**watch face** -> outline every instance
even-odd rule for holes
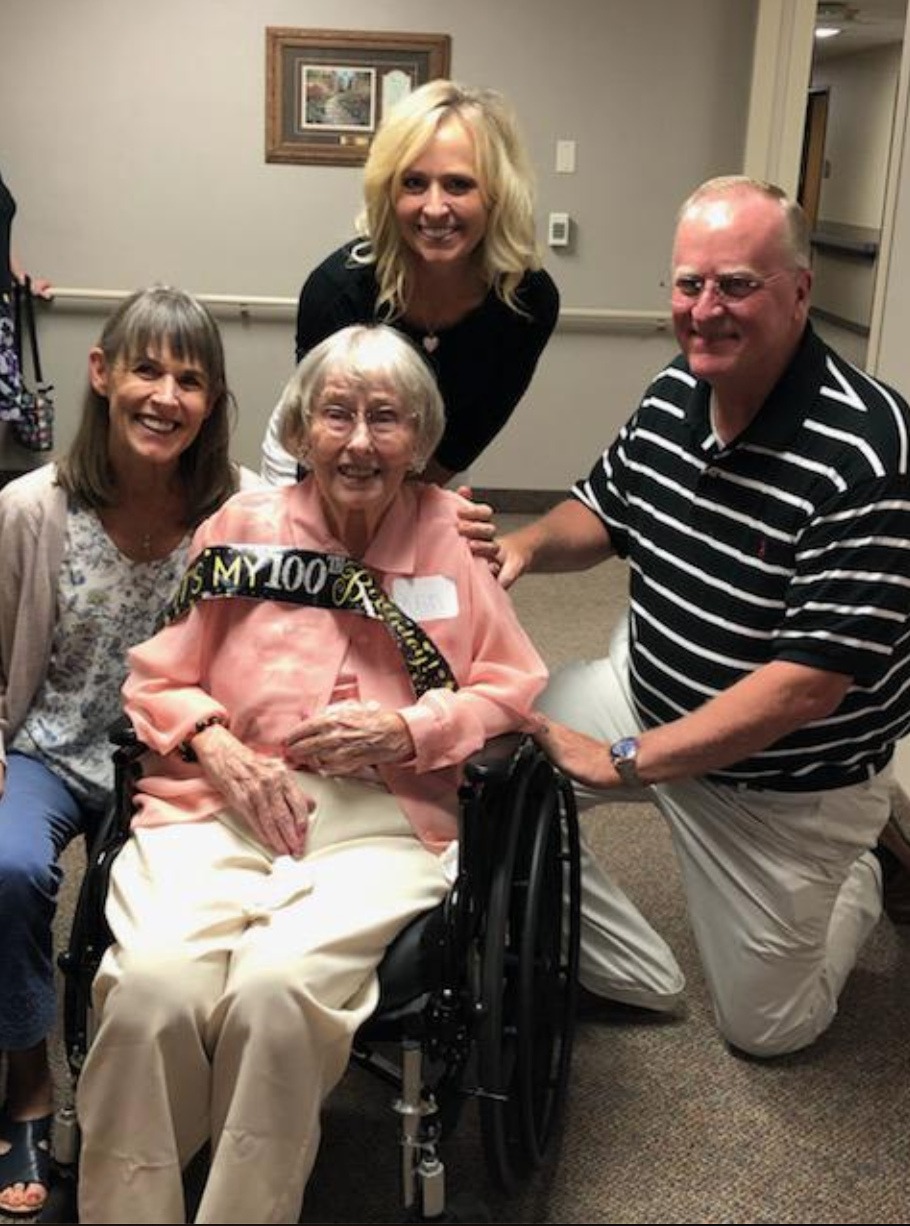
[[[611,757],[614,761],[618,760],[634,759],[637,753],[638,747],[638,740],[634,737],[627,737],[619,740],[613,743],[610,750]]]

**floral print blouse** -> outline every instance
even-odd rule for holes
[[[155,631],[158,615],[185,570],[190,539],[189,534],[166,559],[138,563],[125,557],[110,540],[95,512],[72,505],[68,508],[65,551],[59,581],[57,621],[47,675],[9,748],[39,758],[65,782],[80,802],[95,809],[105,806],[114,781],[107,730],[121,712],[121,688],[127,672],[126,649],[150,637]]]

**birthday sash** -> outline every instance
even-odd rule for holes
[[[367,568],[346,556],[279,546],[243,545],[207,546],[188,567],[176,593],[161,615],[165,626],[181,618],[199,601],[236,597],[267,600],[351,613],[382,621],[398,647],[417,698],[433,688],[458,689],[450,665],[427,634],[384,593],[376,576]]]

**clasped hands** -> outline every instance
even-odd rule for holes
[[[347,701],[329,706],[319,714],[301,721],[285,739],[282,758],[265,755],[248,748],[225,727],[215,724],[193,739],[198,760],[209,781],[221,794],[229,808],[241,815],[262,843],[279,854],[302,855],[310,814],[316,805],[296,772],[304,768],[319,774],[341,776],[355,775],[374,765],[404,761],[414,756],[414,745],[406,723],[397,712],[383,709],[379,703]]]

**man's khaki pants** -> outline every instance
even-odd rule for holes
[[[752,1054],[771,1055],[796,1050],[813,1042],[834,1019],[839,993],[881,911],[881,879],[878,863],[871,851],[891,809],[890,767],[864,783],[827,792],[757,791],[692,779],[633,792],[627,789],[598,792],[579,786],[575,789],[582,808],[610,802],[651,800],[669,821],[691,921],[721,1032],[734,1046]],[[670,1010],[680,1001],[685,979],[670,949],[586,848],[582,858],[582,942],[580,979],[597,994],[653,1009]],[[614,635],[608,659],[572,664],[554,676],[538,705],[550,716],[608,743],[642,730],[630,698],[627,626],[623,622]]]

